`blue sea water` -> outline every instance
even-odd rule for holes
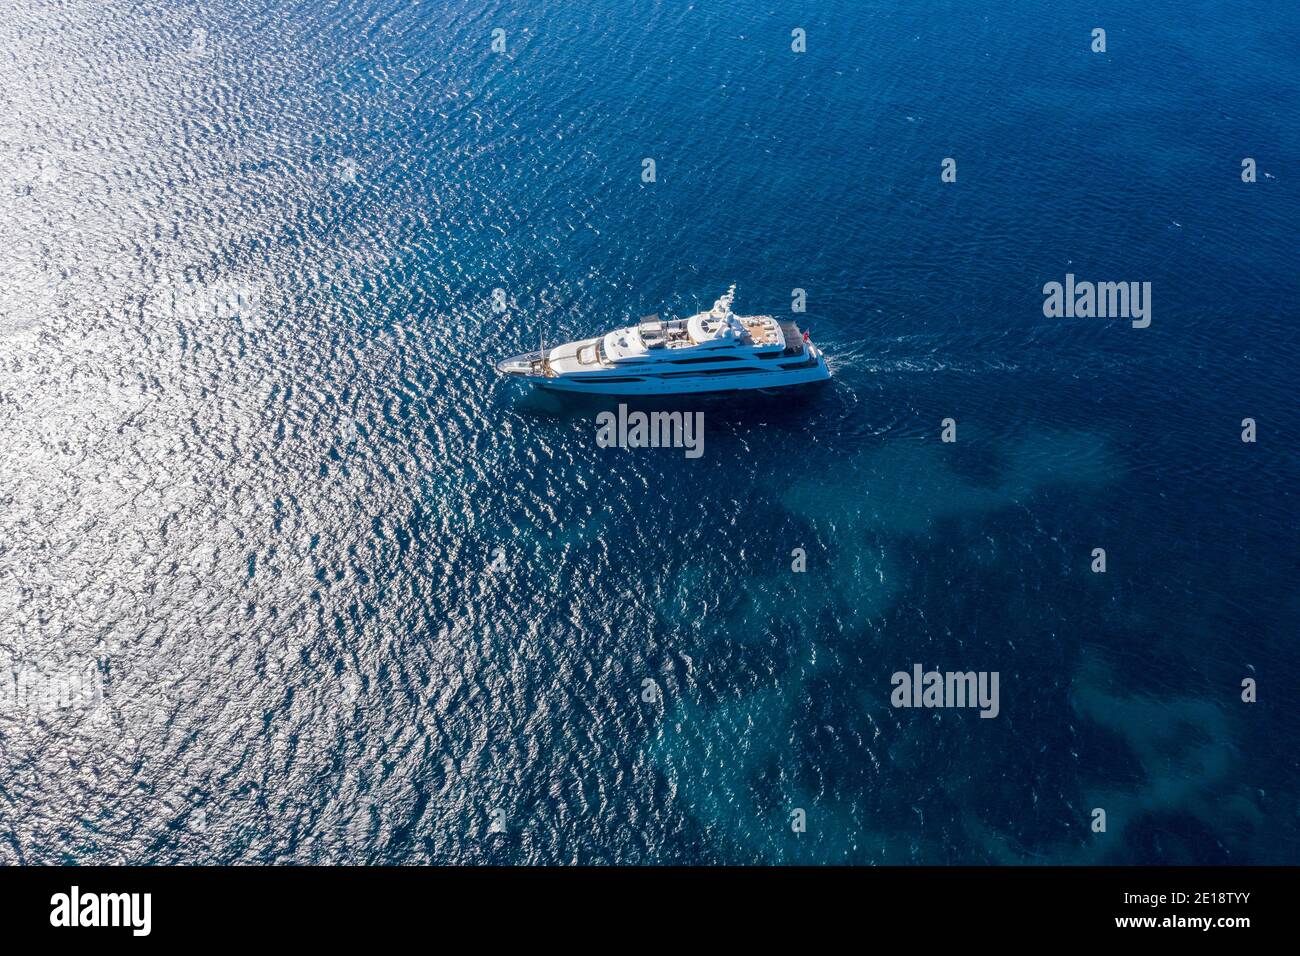
[[[1278,2],[611,2],[10,0],[0,21],[0,670],[0,863],[1300,863],[1297,751],[1297,224],[1300,214],[1300,7]],[[705,454],[598,448],[593,406],[521,395],[491,364],[538,342],[587,337],[647,312],[683,314],[734,283],[740,311],[788,314],[794,288],[808,293],[802,323],[831,358],[834,383],[799,401],[707,402]],[[890,707],[891,675],[913,666],[1000,673],[1000,715]],[[1152,323],[1043,316],[1043,284],[1078,279],[1152,283]],[[95,693],[51,708],[13,690],[71,686],[88,675]]]

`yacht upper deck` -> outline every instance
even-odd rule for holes
[[[625,365],[642,365],[661,361],[681,363],[685,356],[698,352],[702,363],[715,354],[800,354],[803,350],[802,336],[793,322],[781,322],[771,316],[737,316],[732,311],[733,287],[706,312],[700,312],[683,319],[662,320],[656,315],[643,317],[637,325],[620,328],[599,337],[566,344],[547,351],[548,373],[561,375]]]

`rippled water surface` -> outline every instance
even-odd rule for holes
[[[1300,7],[1277,3],[1123,2],[528,3],[9,0],[0,19],[0,677],[0,862],[648,862],[1073,863],[1298,862],[1296,390],[1300,155]],[[794,287],[808,290],[803,324],[832,358],[833,384],[793,401],[706,402],[705,455],[597,448],[593,406],[522,396],[490,363],[537,343],[589,336],[642,313],[692,311],[736,281],[741,311],[786,313]],[[914,665],[1001,673],[1001,714],[890,708],[890,674]],[[1043,317],[1043,283],[1080,279],[1152,282],[1152,324]],[[14,693],[20,681],[95,691],[51,708]],[[1108,53],[1088,51],[1094,26],[1108,29]],[[940,183],[942,158],[958,160],[958,182]],[[1242,157],[1258,161],[1258,183],[1241,182]],[[1090,832],[1092,808],[1107,809],[1107,833]],[[1244,417],[1257,419],[1259,441],[1240,441]],[[807,30],[808,52],[791,52],[792,28]],[[1095,547],[1107,549],[1107,573],[1089,571]]]

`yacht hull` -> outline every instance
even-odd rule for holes
[[[810,368],[791,371],[728,375],[725,380],[701,376],[700,380],[690,381],[679,379],[670,381],[648,378],[636,381],[577,381],[564,377],[546,377],[534,375],[515,376],[537,390],[575,394],[621,396],[673,395],[689,394],[693,395],[747,392],[772,394],[819,384],[829,381],[830,373],[823,360]]]

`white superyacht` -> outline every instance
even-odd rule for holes
[[[732,310],[735,285],[708,310],[683,319],[662,321],[655,315],[643,319],[635,326],[617,329],[605,335],[511,357],[498,363],[497,370],[548,390],[607,395],[653,395],[727,392],[743,390],[773,390],[824,382],[831,376],[823,354],[792,321],[779,321],[771,316],[736,316]]]

